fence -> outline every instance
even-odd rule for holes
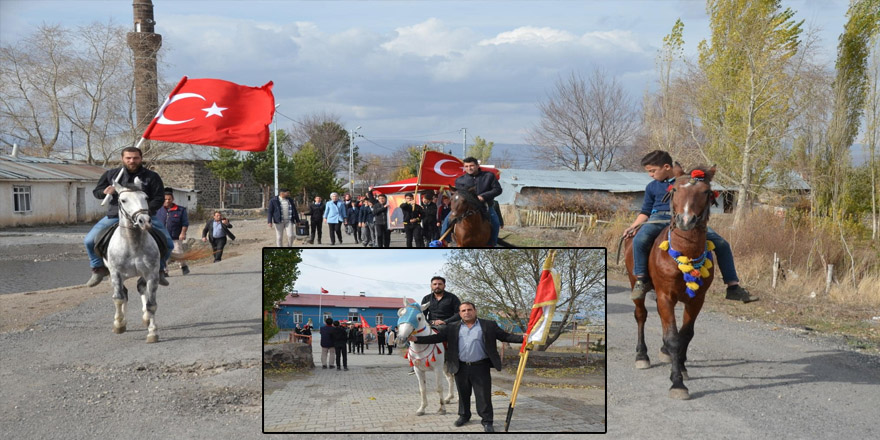
[[[593,227],[596,222],[596,216],[588,214],[580,214],[568,212],[560,212],[529,210],[519,210],[519,215],[521,226],[531,226],[553,228],[564,228]]]

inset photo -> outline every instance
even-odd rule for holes
[[[508,432],[606,433],[606,248],[441,249],[312,249],[264,248],[263,253],[263,433],[400,432],[465,433]]]

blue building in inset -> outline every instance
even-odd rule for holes
[[[330,316],[333,320],[359,322],[362,315],[370,327],[374,328],[378,325],[396,326],[398,320],[397,311],[404,306],[403,298],[383,297],[368,297],[363,293],[354,296],[348,295],[312,294],[292,293],[279,303],[276,312],[276,321],[279,328],[284,329],[293,329],[298,324],[305,326],[311,318],[313,328],[320,328],[324,323],[324,319]],[[407,298],[408,304],[416,300]]]

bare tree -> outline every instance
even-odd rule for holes
[[[331,170],[334,174],[347,167],[349,151],[349,136],[347,131],[343,128],[338,115],[324,112],[308,114],[296,122],[290,136],[298,147],[308,142],[314,146],[324,166]],[[287,153],[293,154],[293,151]]]
[[[568,78],[558,80],[552,93],[546,102],[540,103],[541,120],[537,127],[529,131],[527,139],[535,148],[535,157],[544,160],[549,160],[549,164],[571,170],[579,171],[594,170],[603,171],[614,169],[616,155],[631,144],[637,121],[635,105],[613,76],[610,80],[606,73],[597,70],[587,80],[573,71]]]
[[[512,325],[526,329],[542,269],[548,250],[544,249],[523,249],[490,251],[473,249],[456,249],[451,252],[443,269],[451,288],[464,299],[471,300],[477,304],[482,316],[493,314]],[[577,314],[602,310],[605,305],[605,250],[573,248],[558,250],[554,268],[559,272],[561,284],[557,306],[556,317],[561,319],[560,326],[547,337],[547,344],[537,349],[544,350],[554,342]]]
[[[0,49],[0,111],[0,123],[11,138],[0,138],[0,142],[9,145],[15,142],[38,147],[40,156],[49,157],[59,139],[62,122],[61,102],[66,99],[70,91],[70,70],[72,54],[69,31],[57,25],[43,24],[31,35],[12,45],[3,45]]]

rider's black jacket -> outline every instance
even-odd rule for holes
[[[156,215],[156,213],[162,206],[164,202],[164,185],[160,176],[155,172],[141,166],[136,172],[130,173],[125,167],[121,167],[108,170],[102,175],[93,191],[93,195],[99,199],[103,199],[106,195],[102,192],[114,182],[120,170],[123,170],[123,174],[120,180],[120,184],[133,184],[135,177],[139,178],[143,185],[142,187],[147,196],[149,207],[151,217]],[[111,218],[118,217],[118,194],[114,193],[108,207],[107,216]]]
[[[455,188],[459,190],[465,190],[470,188],[474,188],[477,195],[483,197],[485,203],[491,207],[494,198],[502,193],[502,189],[497,179],[493,173],[483,171],[481,168],[476,174],[472,176],[466,173],[455,180]]]
[[[458,312],[461,302],[457,296],[449,292],[444,290],[443,295],[439,301],[434,296],[431,292],[423,298],[421,304],[429,304],[428,308],[424,311],[426,318],[429,322],[436,320],[443,320],[447,325],[462,320]]]

